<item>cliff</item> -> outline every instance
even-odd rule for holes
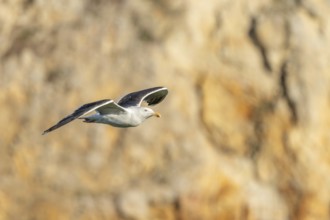
[[[199,220],[203,219],[240,220],[311,220],[330,219],[330,20],[330,6],[328,1],[296,0],[261,0],[247,1],[239,0],[179,1],[57,0],[14,0],[0,2],[0,219],[34,219],[38,220],[79,219]],[[166,99],[153,108],[163,114],[161,119],[151,118],[137,128],[121,129],[99,124],[87,124],[75,121],[45,136],[40,135],[43,131],[84,103],[107,98],[116,99],[129,92],[154,86],[166,86],[170,92]]]

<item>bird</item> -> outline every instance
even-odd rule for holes
[[[145,102],[150,106],[155,105],[159,103],[164,100],[168,93],[168,89],[165,87],[159,86],[130,93],[124,96],[117,102],[111,99],[105,99],[85,104],[76,109],[73,113],[67,116],[62,119],[57,123],[43,132],[42,135],[44,135],[61,127],[76,119],[83,119],[83,122],[90,123],[99,123],[111,125],[111,126],[120,128],[135,127],[139,125],[147,119],[153,116],[157,117],[161,117],[160,113],[156,112],[151,108],[142,106],[142,103]],[[97,113],[88,116],[86,115],[94,111]]]

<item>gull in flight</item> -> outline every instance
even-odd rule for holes
[[[56,129],[76,119],[84,119],[84,122],[91,123],[100,123],[107,124],[111,125],[115,127],[133,127],[137,126],[147,119],[153,116],[159,117],[161,116],[158,112],[154,112],[151,108],[140,106],[144,100],[149,105],[155,105],[161,102],[165,98],[168,93],[168,89],[164,87],[155,87],[130,93],[121,98],[117,103],[110,99],[106,99],[90,103],[85,104],[78,108],[71,114],[67,116],[61,120],[56,124],[43,132],[43,135]],[[96,114],[85,116],[94,111],[96,112]]]

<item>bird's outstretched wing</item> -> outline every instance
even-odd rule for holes
[[[130,93],[121,98],[118,102],[119,105],[124,107],[135,106],[141,106],[142,101],[146,101],[149,105],[155,105],[159,103],[165,98],[168,93],[168,89],[164,87],[153,87],[155,88],[151,88],[143,90]]]
[[[88,103],[83,105],[77,109],[71,114],[67,116],[61,120],[56,124],[43,132],[43,135],[56,129],[76,119],[89,113],[93,111],[97,111],[101,114],[107,114],[114,113],[122,111],[126,111],[124,108],[118,105],[112,100],[108,99],[103,99],[105,100],[95,101],[97,102]]]

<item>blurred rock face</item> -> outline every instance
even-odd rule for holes
[[[115,1],[14,0],[0,2],[0,146],[0,219],[219,219],[280,220],[287,219],[306,220],[330,218],[330,135],[329,92],[330,42],[329,3],[325,1],[261,1],[224,1]],[[151,118],[138,128],[120,129],[98,124],[94,125],[74,122],[46,136],[41,136],[41,132],[84,103],[106,98],[116,99],[129,92],[153,86],[167,86],[170,91],[168,97],[154,108],[164,116],[160,119]]]

